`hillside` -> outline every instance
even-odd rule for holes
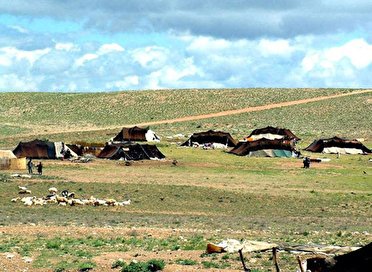
[[[120,271],[111,269],[113,263],[121,259],[127,261],[157,258],[166,261],[166,271],[241,271],[242,266],[237,253],[205,254],[206,245],[210,242],[217,243],[226,239],[268,241],[276,243],[281,247],[310,244],[348,246],[363,246],[372,240],[372,185],[370,156],[356,155],[315,154],[304,151],[304,155],[329,159],[320,163],[312,163],[309,169],[302,168],[302,160],[295,158],[242,157],[229,154],[222,150],[208,150],[180,147],[167,137],[179,133],[188,134],[196,131],[215,129],[229,131],[236,139],[246,136],[255,128],[271,125],[289,128],[302,139],[299,147],[303,147],[317,137],[345,136],[354,138],[364,137],[369,148],[372,141],[371,128],[372,92],[356,94],[297,104],[304,99],[350,93],[358,90],[336,89],[240,89],[236,90],[192,90],[151,91],[86,94],[26,93],[1,93],[0,148],[12,148],[21,140],[44,138],[68,142],[81,141],[102,143],[117,133],[124,124],[159,122],[151,127],[163,138],[158,147],[166,156],[165,160],[134,161],[128,165],[122,161],[95,159],[87,163],[79,163],[66,160],[42,160],[44,167],[43,174],[23,178],[10,175],[27,171],[3,170],[0,175],[0,266],[9,271],[77,271],[84,268],[95,268],[91,271]],[[19,201],[18,186],[25,186],[32,191],[31,196],[45,197],[50,187],[75,193],[78,199],[98,198],[102,199],[131,200],[131,204],[127,206],[59,205],[55,203],[27,206]],[[274,271],[270,252],[245,253],[248,266],[255,272]],[[296,254],[280,251],[279,261],[282,271],[294,271],[297,266]],[[223,112],[203,120],[195,116]],[[295,105],[278,107],[278,103],[292,101]],[[243,110],[229,115],[225,111]],[[173,119],[187,117],[181,122]],[[33,259],[26,263],[25,258]]]
[[[356,90],[344,89],[229,89],[225,90],[173,90],[106,93],[73,94],[59,93],[0,93],[1,104],[0,113],[1,128],[0,146],[10,147],[15,145],[19,140],[32,139],[36,137],[56,140],[73,141],[80,140],[104,142],[110,137],[121,127],[125,125],[151,122],[161,120],[177,118],[266,105],[283,102],[351,92]],[[190,134],[196,130],[209,129],[220,129],[229,131],[236,137],[242,137],[255,128],[268,125],[279,126],[284,126],[291,129],[309,140],[315,137],[336,135],[369,138],[369,125],[371,121],[371,94],[367,93],[306,104],[228,116],[178,123],[156,125],[152,126],[163,137],[179,133]]]

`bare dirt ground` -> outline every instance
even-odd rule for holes
[[[159,238],[163,238],[172,235],[178,235],[195,232],[195,230],[176,229],[148,228],[143,227],[132,229],[134,228],[92,227],[87,227],[71,226],[67,227],[57,226],[47,226],[20,225],[16,226],[4,226],[0,227],[0,235],[9,234],[15,235],[21,233],[26,237],[34,237],[38,235],[49,237],[54,237],[58,236],[65,237],[78,237],[90,235],[110,237],[127,236],[134,231],[139,235],[144,235]],[[174,263],[179,259],[190,259],[200,262],[204,259],[200,255],[205,251],[199,250],[158,251],[153,252],[138,250],[123,252],[114,252],[104,253],[92,259],[98,265],[92,271],[108,272],[109,271],[119,271],[119,269],[112,269],[111,266],[117,260],[122,259],[128,262],[132,260],[145,261],[152,259],[161,259],[169,263]],[[0,272],[7,272],[30,271],[37,271],[41,272],[48,271],[53,271],[53,269],[35,269],[32,265],[37,256],[31,256],[28,258],[22,258],[18,253],[12,252],[0,254]],[[220,271],[219,269],[204,269],[200,266],[189,266],[174,264],[167,264],[163,271],[168,272],[183,271],[187,272],[200,271]],[[229,272],[242,271],[236,269],[223,269],[221,271]],[[236,263],[239,267],[239,262]]]

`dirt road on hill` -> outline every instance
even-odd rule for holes
[[[42,133],[28,133],[21,135],[24,137],[42,135],[50,135],[64,133],[83,132],[98,131],[113,130],[118,129],[124,127],[139,126],[141,127],[157,125],[183,122],[199,120],[239,114],[251,112],[255,112],[273,109],[278,108],[291,106],[332,99],[343,97],[368,93],[372,93],[372,88],[367,90],[361,90],[348,93],[317,97],[305,99],[269,104],[260,106],[250,107],[239,109],[206,114],[189,116],[177,118],[146,122],[130,124],[124,124],[119,126],[95,127],[96,126],[81,128],[82,127],[70,128],[69,129],[63,128],[59,129],[55,127],[46,128],[44,127],[37,128],[33,127],[29,127],[29,129],[35,128],[38,131],[45,131]],[[2,139],[13,138],[13,136],[5,136],[7,137],[2,137]]]
[[[260,106],[244,108],[241,109],[225,111],[214,113],[199,115],[190,116],[172,119],[155,121],[151,122],[147,122],[136,124],[134,125],[141,126],[146,126],[164,124],[174,123],[204,119],[233,115],[244,113],[260,111],[272,109],[297,105],[303,104],[325,100],[354,95],[367,93],[372,92],[372,90],[365,90],[361,91],[357,91],[343,94],[331,95],[299,100],[285,102],[270,104]]]

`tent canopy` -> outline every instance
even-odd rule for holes
[[[205,132],[195,133],[185,142],[180,146],[192,146],[194,142],[195,143],[201,144],[212,143],[217,143],[225,145],[232,147],[236,146],[237,142],[229,133],[221,131],[216,131],[210,130]]]
[[[136,126],[128,128],[124,127],[113,139],[112,137],[112,142],[117,143],[123,142],[140,141],[147,141],[151,142],[152,141],[159,142],[160,138],[151,130],[147,127],[148,128],[141,128]]]
[[[253,130],[251,134],[247,137],[247,139],[258,140],[264,138],[273,140],[276,139],[288,139],[297,141],[301,140],[300,138],[295,135],[288,129],[269,126],[267,127]]]
[[[371,150],[365,146],[360,142],[356,140],[350,140],[337,137],[332,138],[315,140],[314,142],[304,149],[307,151],[322,153],[333,153],[338,154],[336,153],[345,154],[370,154]]]
[[[107,144],[97,157],[102,158],[116,160],[123,158],[126,160],[151,160],[164,159],[165,157],[155,145],[151,145],[145,144],[142,145],[138,144],[113,144],[109,145]]]
[[[69,150],[72,156],[77,157],[77,155],[62,142],[51,142],[47,140],[42,140],[36,139],[29,142],[20,142],[17,147],[13,151],[14,155],[19,158],[24,157],[36,159],[54,159],[63,158],[63,153],[68,150]]]
[[[264,139],[260,139],[255,141],[239,142],[237,146],[228,153],[231,153],[240,156],[248,156],[281,157],[291,157],[295,150],[293,145],[291,141],[289,140],[276,139],[274,140]]]

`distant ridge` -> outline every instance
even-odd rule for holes
[[[147,122],[135,124],[133,125],[142,126],[146,126],[157,125],[161,124],[174,123],[198,120],[211,118],[239,114],[243,113],[260,111],[290,106],[303,104],[325,100],[354,95],[362,94],[372,92],[372,90],[363,90],[361,91],[357,91],[348,93],[317,97],[286,102],[276,103],[259,106],[251,107],[244,108],[235,110],[231,110],[214,113],[199,115],[190,116],[165,120]]]

